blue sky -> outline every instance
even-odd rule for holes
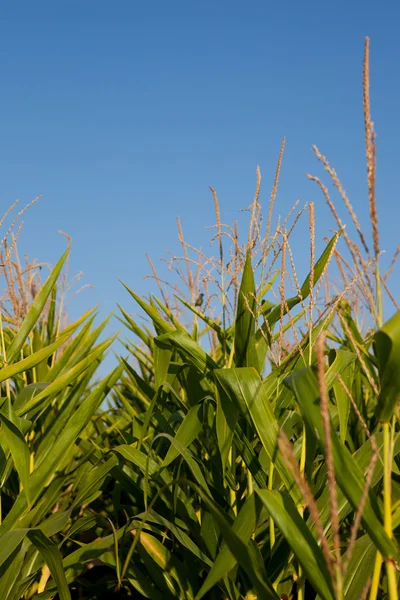
[[[400,51],[400,6],[398,2],[319,2],[155,1],[151,2],[90,0],[43,2],[8,2],[0,10],[1,95],[0,194],[3,209],[18,197],[22,205],[41,193],[43,199],[27,213],[19,250],[43,261],[55,262],[65,247],[65,239],[57,233],[60,229],[72,236],[71,274],[84,271],[84,282],[94,285],[71,304],[71,314],[76,317],[82,309],[100,302],[103,317],[120,302],[130,312],[134,305],[118,281],[118,277],[141,294],[153,288],[143,277],[149,271],[144,253],[148,252],[156,263],[168,248],[177,252],[176,216],[180,215],[186,237],[196,245],[207,246],[210,233],[204,228],[215,221],[209,184],[217,188],[224,222],[230,223],[253,198],[256,165],[260,165],[263,178],[262,202],[267,205],[282,136],[286,135],[287,143],[275,213],[285,216],[297,198],[316,202],[318,243],[335,225],[317,187],[305,178],[307,171],[328,180],[310,148],[315,143],[334,165],[365,228],[369,234],[361,84],[364,35],[371,36],[372,115],[376,125],[378,149],[377,193],[382,242],[390,257],[400,239],[397,171],[400,160],[399,77]],[[297,261],[307,261],[303,239],[293,241]]]

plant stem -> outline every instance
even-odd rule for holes
[[[389,538],[392,538],[392,519],[391,496],[391,478],[392,452],[390,436],[389,421],[382,424],[383,429],[384,457],[384,528]],[[388,596],[390,600],[398,600],[397,585],[395,567],[392,560],[386,560],[386,567],[388,582]]]
[[[343,575],[341,565],[340,563],[336,562],[335,567],[335,571],[336,579],[335,577],[336,585],[336,600],[343,600]]]
[[[383,324],[383,311],[382,290],[382,285],[381,287],[380,273],[379,258],[377,255],[376,260],[375,270],[376,288],[376,294],[377,310],[378,328],[381,328]]]
[[[391,506],[391,456],[390,439],[389,422],[382,423],[383,430],[384,458],[384,524],[385,530],[389,537],[392,537],[392,529]]]
[[[234,448],[232,445],[229,452],[229,466],[233,477],[236,484],[236,465]],[[236,495],[236,491],[232,489],[229,490],[230,496],[230,502],[232,510],[236,516],[237,514]]]
[[[222,272],[221,275],[222,301],[222,320],[224,336],[223,337],[223,349],[224,365],[226,366],[227,363],[226,348],[226,300],[224,284],[225,285],[224,279],[223,266],[222,261],[221,263]]]
[[[248,496],[249,496],[253,493],[254,489],[254,485],[252,475],[250,471],[251,470],[247,470],[247,488]]]
[[[7,366],[7,357],[5,343],[4,335],[3,322],[1,310],[0,311],[0,325],[1,343],[1,347],[3,356],[4,366]],[[6,392],[9,403],[11,400],[10,381],[8,378],[5,383],[6,385]],[[0,395],[1,397],[1,393],[0,391]]]
[[[272,517],[270,515],[269,519],[270,539],[270,548],[272,551],[274,544],[275,546],[275,530],[274,521]],[[274,468],[274,464],[271,460],[269,468],[268,486],[268,489],[271,490],[273,489],[273,480]]]
[[[394,562],[391,559],[386,562],[386,567],[388,582],[389,600],[397,600],[398,598],[396,574]]]
[[[302,445],[301,449],[300,466],[300,471],[303,476],[305,471],[306,455],[306,427],[304,422],[303,424]]]
[[[382,555],[377,551],[375,562],[372,581],[369,600],[376,600],[379,588],[380,577],[382,564]]]
[[[306,430],[305,423],[303,423],[303,431],[301,451],[300,464],[300,471],[302,476],[304,477],[306,458]],[[304,600],[305,589],[304,584],[302,566],[299,563],[298,572],[298,587],[297,585],[298,600]],[[303,517],[304,511],[304,507],[299,505],[298,510],[301,516]]]

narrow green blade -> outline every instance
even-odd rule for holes
[[[34,327],[37,321],[40,316],[48,298],[49,297],[62,269],[68,255],[69,248],[62,256],[50,274],[48,278],[40,290],[31,306],[14,339],[8,349],[7,356],[8,363],[12,363],[17,358],[27,338]]]

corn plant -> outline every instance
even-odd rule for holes
[[[399,312],[373,336],[362,337],[347,304],[338,303],[335,314],[344,328],[330,348],[327,342],[334,316],[328,313],[266,377],[262,376],[269,337],[257,336],[257,320],[267,320],[262,310],[249,311],[250,299],[257,296],[249,254],[244,267],[235,324],[228,334],[205,318],[206,327],[215,327],[221,339],[221,347],[214,356],[204,350],[177,320],[165,321],[155,307],[160,301],[146,303],[130,292],[151,318],[158,336],[141,335],[148,345],[146,353],[133,349],[141,371],[140,375],[127,362],[122,388],[116,388],[120,408],[135,418],[134,442],[118,449],[132,470],[143,476],[143,511],[138,517],[136,508],[128,510],[135,521],[132,544],[121,575],[147,597],[158,597],[142,584],[143,570],[160,593],[182,598],[222,597],[231,598],[278,598],[297,593],[297,598],[312,597],[312,590],[322,598],[359,598],[368,591],[372,562],[385,560],[387,573],[384,586],[397,595],[397,579],[391,580],[391,566],[397,563],[398,549],[392,533],[397,512],[390,505],[391,471],[397,471],[397,458],[400,448],[394,425],[389,429],[399,392],[398,364],[400,316]],[[323,272],[327,249],[315,266],[314,273]],[[138,334],[137,325],[125,314],[128,326]],[[271,317],[268,326],[273,340],[275,323]],[[223,345],[227,349],[228,363],[224,363]],[[379,584],[379,575],[374,574],[373,584]]]
[[[186,244],[179,220],[178,231],[184,254],[169,261],[190,292],[186,298],[176,289],[172,300],[151,262],[152,273],[163,297],[145,300],[126,288],[150,320],[151,326],[143,326],[121,307],[121,318],[138,341],[124,343],[134,362],[120,358],[127,371],[114,393],[122,414],[133,418],[132,437],[117,449],[134,478],[141,478],[142,494],[124,509],[131,520],[132,543],[121,561],[120,576],[145,597],[214,598],[374,598],[381,597],[398,598],[397,483],[399,444],[396,413],[399,394],[400,312],[383,324],[382,288],[390,294],[379,270],[379,247],[374,190],[374,136],[369,113],[367,40],[364,80],[368,173],[374,252],[371,256],[355,214],[334,170],[318,149],[314,149],[341,194],[359,234],[361,246],[350,240],[320,178],[310,176],[321,188],[340,227],[318,259],[314,252],[315,229],[313,204],[300,211],[294,221],[308,210],[310,234],[310,271],[302,285],[298,284],[286,222],[271,235],[271,219],[283,150],[283,143],[272,193],[266,232],[261,235],[260,174],[250,214],[248,241],[239,247],[237,227],[223,229],[215,190],[217,258],[210,257]],[[336,260],[342,286],[328,275],[328,266]],[[224,234],[231,244],[228,266],[225,259]],[[297,293],[288,297],[286,288],[291,277]],[[217,301],[222,309],[218,319],[211,315]],[[337,248],[342,235],[348,256]],[[275,303],[269,295],[278,280]],[[321,306],[321,289],[326,293]],[[195,317],[189,325],[188,313]],[[277,274],[272,268],[280,263]]]
[[[68,258],[68,248],[42,285],[34,272],[41,266],[28,262],[24,270],[19,261],[15,235],[7,245],[10,230],[5,238],[2,269],[8,290],[3,294],[0,328],[2,352],[0,416],[1,428],[0,451],[0,537],[2,541],[0,563],[0,598],[29,598],[43,591],[51,574],[60,598],[71,598],[62,561],[61,536],[65,543],[82,506],[90,492],[86,477],[87,465],[77,444],[89,422],[93,420],[101,403],[119,377],[119,368],[94,386],[93,378],[112,339],[96,343],[105,323],[93,329],[95,313],[92,309],[75,322],[65,325],[63,318],[64,267]]]
[[[217,218],[211,243],[217,246],[216,256],[191,246],[185,239],[180,219],[177,228],[183,254],[167,257],[168,276],[162,278],[149,256],[150,271],[160,293],[143,298],[124,286],[141,318],[119,306],[119,318],[128,333],[115,370],[101,380],[96,371],[114,338],[98,341],[106,322],[95,324],[96,311],[89,311],[72,324],[65,320],[65,273],[69,249],[44,279],[37,263],[20,264],[12,225],[3,241],[2,268],[7,290],[1,299],[0,438],[0,600],[122,598],[240,600],[249,599],[397,599],[398,589],[400,509],[398,407],[400,392],[400,311],[387,283],[398,254],[385,274],[381,269],[375,195],[375,137],[369,112],[368,39],[364,64],[364,103],[368,184],[373,246],[372,253],[338,176],[317,147],[314,151],[344,202],[360,241],[351,239],[323,181],[311,174],[331,209],[338,226],[317,257],[314,239],[323,233],[315,226],[314,204],[295,205],[289,215],[273,229],[273,214],[285,144],[283,139],[266,219],[262,218],[260,170],[257,175],[247,234],[242,242],[237,223],[224,226],[216,190],[210,188]],[[299,281],[291,243],[301,218],[309,221],[309,275]],[[391,302],[390,317],[384,321],[384,303]]]

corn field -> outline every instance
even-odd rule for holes
[[[317,256],[315,239],[326,234],[315,222],[314,203],[298,204],[274,229],[274,208],[285,144],[283,140],[265,220],[260,205],[261,175],[257,168],[255,197],[248,209],[248,228],[243,240],[236,222],[230,227],[222,223],[217,192],[211,188],[216,217],[209,254],[187,243],[180,220],[177,231],[183,254],[165,259],[170,280],[160,276],[149,256],[150,276],[160,293],[143,298],[126,284],[126,306],[117,308],[124,333],[103,340],[107,320],[99,324],[94,309],[69,324],[65,309],[69,248],[45,278],[46,266],[27,261],[23,266],[17,253],[20,211],[3,237],[1,266],[5,290],[0,303],[1,384],[0,425],[0,600],[136,598],[195,600],[326,600],[397,599],[400,585],[400,460],[399,409],[400,389],[400,310],[390,290],[390,278],[398,253],[383,273],[375,194],[375,136],[370,114],[367,39],[364,66],[364,104],[367,172],[371,236],[364,234],[336,172],[316,147],[313,152],[341,197],[349,222],[357,233],[357,241],[351,239],[322,179],[308,174],[332,212],[337,227]],[[300,219],[308,223],[309,273],[303,282],[298,279],[291,243]],[[117,365],[106,377],[99,377],[99,368],[110,348],[119,353]]]

